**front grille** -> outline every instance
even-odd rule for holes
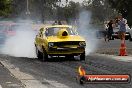
[[[75,53],[73,54],[78,53],[83,53],[85,50],[85,48],[79,47],[77,48],[64,48],[60,49],[56,48],[50,48],[48,53],[53,54],[72,54]]]
[[[79,41],[69,41],[65,42],[58,42],[54,43],[54,46],[61,47],[68,45],[79,45]]]

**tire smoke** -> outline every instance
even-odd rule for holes
[[[5,54],[12,56],[19,57],[25,57],[34,58],[36,57],[35,53],[34,44],[34,40],[36,33],[37,32],[33,31],[32,26],[29,24],[23,24],[20,26],[18,26],[18,28],[12,30],[16,30],[15,33],[15,35],[8,37],[7,38],[4,45],[2,49],[2,53]]]
[[[94,25],[90,25],[91,17],[92,13],[91,15],[91,12],[87,11],[82,11],[81,13],[80,11],[79,20],[79,29],[78,30],[80,35],[84,37],[86,41],[86,55],[88,55],[93,52],[99,47],[97,47],[98,45],[98,41],[96,37],[96,33],[95,35],[96,31],[94,27],[92,26]]]
[[[27,21],[28,22],[24,22],[26,23],[20,26],[17,27],[19,28],[14,29],[15,31],[15,35],[13,36],[7,37],[5,43],[2,48],[2,54],[6,54],[12,56],[19,57],[23,57],[36,58],[34,43],[34,39],[37,33],[32,29],[32,25],[28,23],[31,23]],[[93,52],[98,48],[98,40],[96,38],[96,34],[95,36],[96,31],[92,25],[90,25],[91,16],[91,12],[86,11],[82,11],[79,16],[79,21],[78,30],[79,34],[85,38],[86,42],[86,55],[88,55]],[[26,26],[27,25],[29,26]]]

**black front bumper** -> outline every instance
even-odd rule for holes
[[[69,55],[70,54],[75,55],[79,55],[85,52],[85,48],[84,47],[72,48],[66,47],[68,48],[64,47],[59,48],[61,47],[57,48],[49,48],[48,52],[46,52],[50,55],[60,55],[58,56],[63,55]]]

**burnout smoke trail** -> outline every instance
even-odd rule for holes
[[[79,34],[80,34],[85,38],[87,46],[86,44],[86,53],[87,55],[93,52],[97,49],[98,43],[98,41],[95,35],[96,30],[92,27],[90,26],[93,26],[89,24],[91,19],[91,14],[92,16],[91,12],[87,11],[82,11],[79,16],[79,30],[78,28]]]
[[[15,35],[10,37],[7,37],[6,41],[2,49],[2,53],[5,54],[17,57],[25,57],[34,58],[36,57],[35,52],[34,45],[35,31],[34,32],[31,26],[32,25],[24,26],[28,24],[24,24],[20,26],[19,26],[15,29],[16,31],[15,30]]]

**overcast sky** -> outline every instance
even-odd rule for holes
[[[67,0],[69,1],[79,2],[83,2],[83,0]],[[65,1],[66,1],[66,0],[62,0]]]
[[[81,3],[85,0],[67,0],[69,1],[80,2]],[[61,4],[62,3],[64,6],[66,4],[66,0],[62,0]]]
[[[83,2],[83,0],[68,0],[70,1],[79,2]]]

